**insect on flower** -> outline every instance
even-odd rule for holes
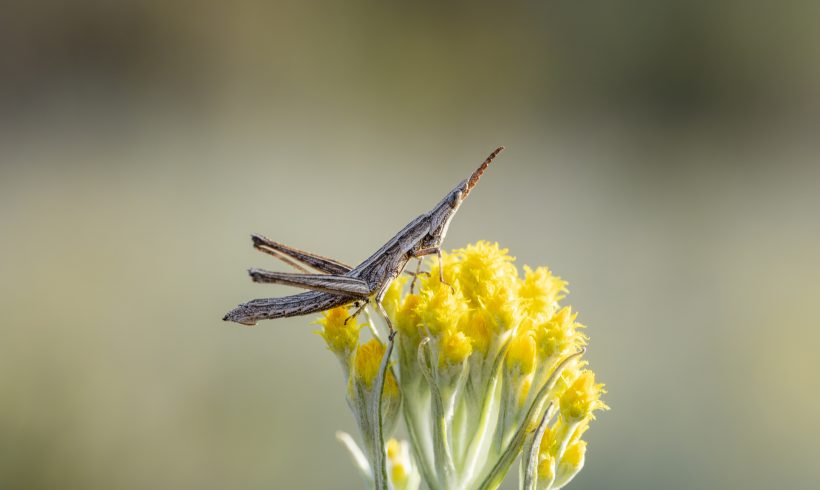
[[[371,300],[387,322],[391,340],[395,331],[382,304],[383,299],[392,281],[402,273],[410,259],[418,258],[417,277],[423,256],[435,254],[441,259],[441,245],[446,235],[451,220],[489,165],[505,147],[499,147],[466,179],[453,188],[433,209],[415,218],[371,256],[357,266],[352,267],[337,261],[275,242],[259,235],[252,235],[254,247],[279,259],[302,272],[298,273],[275,272],[253,268],[248,271],[255,282],[280,284],[304,288],[311,291],[284,297],[253,300],[238,306],[225,315],[224,320],[254,326],[258,320],[305,315],[353,303],[360,304],[348,319],[359,314]],[[443,270],[439,267],[440,280],[444,282]],[[311,274],[303,265],[319,272]]]

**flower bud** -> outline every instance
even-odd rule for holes
[[[587,442],[580,440],[569,445],[565,451],[557,468],[556,475],[552,488],[557,489],[566,485],[580,472],[584,465]]]

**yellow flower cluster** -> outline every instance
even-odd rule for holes
[[[588,340],[571,307],[559,304],[567,293],[567,283],[545,267],[517,269],[512,256],[497,244],[483,241],[443,254],[441,260],[428,259],[429,274],[419,275],[411,282],[405,275],[394,280],[382,302],[397,332],[397,379],[390,368],[384,381],[384,400],[403,398],[404,414],[416,463],[398,463],[399,442],[391,441],[385,448],[395,487],[402,487],[411,466],[433,487],[496,488],[512,463],[521,454],[522,473],[526,469],[535,489],[557,489],[567,484],[584,465],[586,442],[581,439],[596,411],[609,408],[600,399],[604,386],[595,382],[595,375],[580,358]],[[344,365],[352,386],[371,391],[386,349],[378,338],[359,344],[360,326],[352,319],[344,323],[350,313],[343,307],[324,313],[319,334]],[[538,427],[541,438],[531,437]],[[356,397],[350,386],[348,397]]]
[[[418,381],[415,357],[422,339],[428,339],[439,368],[431,375],[442,397],[443,413],[451,415],[450,449],[456,462],[473,447],[474,439],[460,440],[459,435],[490,430],[489,426],[477,423],[486,408],[485,400],[498,402],[500,415],[494,426],[494,450],[500,453],[510,444],[521,424],[529,424],[526,430],[534,430],[537,420],[525,420],[528,408],[539,402],[538,395],[563,360],[576,354],[589,340],[571,307],[559,305],[567,292],[567,283],[545,267],[524,267],[523,278],[507,250],[494,243],[482,241],[443,255],[441,262],[431,259],[430,275],[418,278],[419,290],[407,292],[407,278],[393,282],[385,301],[388,313],[399,330],[399,367],[402,384],[406,385],[405,412],[422,412],[426,409],[414,401],[428,396],[425,384]],[[542,441],[547,448],[559,443],[561,447],[540,452],[539,475],[549,467],[567,481],[568,467],[580,469],[586,445],[580,438],[594,411],[608,408],[599,400],[603,385],[594,383],[594,376],[590,370],[579,371],[582,362],[574,361],[565,367],[546,398],[561,407],[560,418],[547,431]],[[564,428],[573,426],[573,433],[558,433]],[[426,415],[416,414],[410,421],[424,419]],[[439,267],[443,268],[444,284],[439,279]],[[440,459],[440,455],[431,455],[431,462]],[[471,475],[460,475],[462,484]],[[497,365],[502,367],[498,373],[493,371]],[[553,483],[559,483],[553,474]]]
[[[394,281],[385,298],[386,309],[401,333],[412,340],[427,336],[441,340],[443,357],[442,362],[459,363],[471,355],[484,357],[506,339],[505,335],[515,333],[506,362],[526,375],[533,371],[537,362],[555,361],[556,357],[586,344],[586,338],[569,307],[558,309],[558,304],[566,292],[566,282],[553,275],[547,267],[524,268],[524,278],[520,276],[508,251],[492,243],[482,241],[442,256],[446,285],[439,281],[438,263],[434,264],[429,277],[421,278],[420,293],[402,295],[407,283],[406,277]]]

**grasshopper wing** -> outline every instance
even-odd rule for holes
[[[293,267],[305,273],[309,272],[298,263],[304,264],[318,271],[329,274],[342,275],[352,270],[352,267],[338,261],[279,243],[262,236],[254,234],[252,237],[253,243],[255,248],[271,255]]]
[[[332,294],[347,295],[362,297],[367,297],[373,292],[366,281],[347,276],[324,274],[305,274],[274,272],[256,268],[248,270],[254,282],[280,284],[327,292]]]

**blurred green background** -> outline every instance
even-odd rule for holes
[[[572,489],[818,488],[820,293],[820,2],[760,1],[271,2],[97,1],[11,2],[0,21],[0,489],[358,488],[360,483],[333,431],[354,431],[338,366],[306,317],[263,323],[253,330],[223,323],[221,316],[238,302],[292,291],[252,284],[244,273],[248,266],[280,267],[250,247],[251,231],[351,263],[360,261],[467,175],[498,144],[508,147],[454,220],[446,244],[451,249],[484,238],[509,247],[519,264],[546,265],[571,282],[570,302],[589,327],[591,364],[608,388],[609,411],[593,424],[586,467]]]

